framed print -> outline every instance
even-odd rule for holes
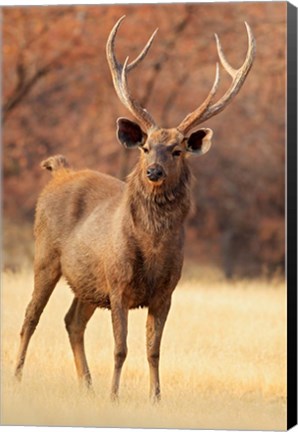
[[[248,2],[20,6],[2,7],[3,252],[1,311],[1,425],[238,430],[286,430],[297,424],[297,9],[288,2]]]

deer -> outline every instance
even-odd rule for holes
[[[149,397],[152,402],[158,402],[161,396],[159,366],[161,339],[171,304],[172,296],[182,273],[185,223],[191,204],[191,171],[188,156],[198,156],[206,154],[211,146],[213,131],[199,125],[222,111],[234,98],[241,88],[252,66],[255,55],[255,38],[249,25],[245,22],[248,39],[248,47],[245,61],[239,69],[234,69],[226,60],[219,38],[215,35],[218,55],[222,66],[232,79],[230,86],[226,92],[217,102],[213,102],[219,83],[219,62],[216,63],[216,72],[212,87],[203,103],[184,118],[176,128],[160,128],[151,115],[132,95],[128,87],[127,76],[147,55],[157,30],[152,35],[138,57],[129,63],[128,56],[122,65],[115,56],[115,42],[117,33],[125,15],[117,21],[107,38],[106,55],[116,93],[124,106],[134,116],[134,121],[123,117],[118,118],[116,135],[121,145],[128,149],[140,149],[140,156],[134,168],[124,182],[112,176],[92,170],[74,170],[62,155],[53,156],[42,163],[43,168],[52,171],[52,177],[41,193],[37,201],[34,230],[35,244],[34,273],[34,290],[26,311],[20,335],[20,344],[14,376],[21,380],[28,345],[46,305],[59,279],[63,276],[74,293],[74,298],[64,320],[74,358],[78,379],[88,388],[92,388],[92,381],[85,353],[84,334],[88,322],[98,307],[108,309],[111,313],[114,342],[114,369],[112,378],[111,399],[118,401],[121,371],[127,355],[127,327],[129,310],[141,307],[148,309],[146,328],[146,346],[150,380]]]

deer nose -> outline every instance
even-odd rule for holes
[[[158,181],[166,176],[164,170],[161,165],[157,164],[151,164],[147,169],[147,176],[149,179],[149,180],[153,182]]]

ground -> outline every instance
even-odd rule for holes
[[[284,281],[246,281],[228,282],[211,272],[199,278],[190,274],[181,281],[174,294],[172,306],[163,337],[161,355],[162,402],[152,406],[148,400],[149,378],[145,349],[145,332],[146,310],[131,311],[129,319],[128,357],[124,367],[120,391],[120,404],[110,403],[109,396],[113,365],[113,341],[110,315],[108,311],[98,310],[90,321],[86,333],[86,350],[94,384],[94,395],[87,394],[78,385],[71,351],[63,319],[72,299],[72,292],[63,280],[59,283],[46,308],[29,347],[22,383],[15,382],[13,374],[24,312],[31,295],[33,279],[32,272],[24,271],[17,274],[4,273],[2,277],[2,390],[1,425],[59,425],[166,428],[237,429],[279,430],[286,429],[286,297]]]

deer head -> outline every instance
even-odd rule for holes
[[[217,62],[214,83],[204,102],[194,111],[187,115],[184,119],[176,128],[166,129],[158,127],[151,114],[132,97],[129,91],[127,81],[127,74],[141,62],[148,52],[152,43],[157,30],[152,35],[143,50],[135,60],[128,64],[128,56],[123,65],[119,63],[114,52],[115,39],[119,27],[125,16],[122,16],[113,28],[108,38],[106,49],[107,57],[117,95],[126,108],[130,111],[137,121],[137,123],[122,117],[117,120],[117,138],[124,147],[129,148],[138,147],[142,152],[142,161],[144,169],[144,175],[148,181],[157,186],[163,183],[166,178],[168,182],[173,174],[180,170],[184,160],[189,155],[201,155],[206,153],[211,147],[212,130],[208,128],[197,128],[200,124],[222,111],[233,99],[239,91],[243,84],[253,63],[255,55],[255,40],[249,25],[245,22],[248,38],[248,48],[246,58],[242,66],[238,69],[234,69],[227,61],[224,55],[218,36],[215,34],[217,49],[220,61],[223,67],[232,78],[232,82],[228,90],[216,103],[212,103],[219,84],[219,66]]]

